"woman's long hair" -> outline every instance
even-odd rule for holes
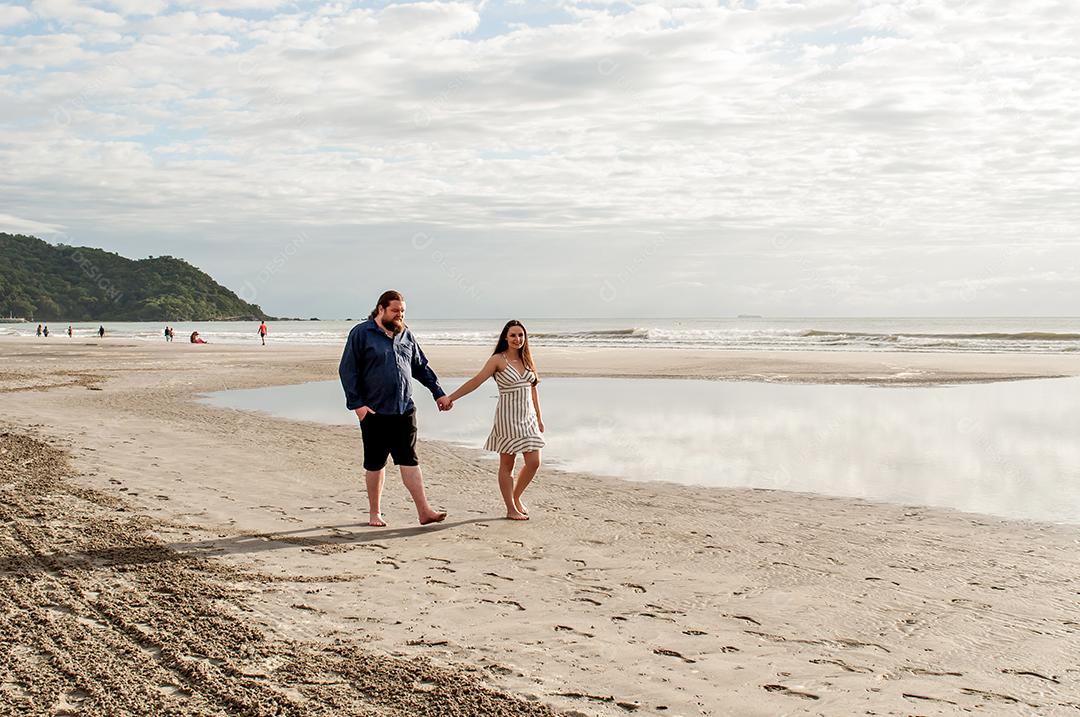
[[[531,355],[527,330],[521,322],[517,320],[511,320],[506,323],[501,332],[495,348],[492,355],[504,353],[509,349],[509,345],[507,336],[510,329],[516,326],[521,328],[524,335],[524,341],[520,353],[523,362],[526,367],[536,373],[536,368]]]

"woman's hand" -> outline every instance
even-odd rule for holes
[[[544,434],[545,428],[544,424],[542,420],[542,419],[538,418],[538,423],[539,431]]]

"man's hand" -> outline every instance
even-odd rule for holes
[[[445,395],[435,400],[440,411],[447,411],[451,410],[453,406],[453,402],[449,398],[449,397]]]
[[[375,414],[375,411],[366,406],[363,406],[354,410],[360,422],[362,422],[367,415],[371,414]]]

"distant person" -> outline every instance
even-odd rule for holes
[[[45,325],[43,332],[44,337],[46,337],[47,338],[49,334],[49,330],[47,325]]]
[[[43,332],[42,324],[38,324],[36,331],[36,333],[37,337],[41,337]]]
[[[69,325],[67,329],[67,334],[69,338],[73,338],[73,330],[71,325]]]
[[[167,327],[168,337],[168,341],[170,342],[174,341],[175,337],[175,333],[174,328],[170,326],[171,327]]]
[[[198,331],[193,331],[190,337],[190,343],[195,344],[206,344],[209,343],[200,336]]]
[[[262,342],[262,346],[266,346],[266,336],[268,332],[268,328],[265,322],[266,321],[262,321],[259,327],[258,332]]]
[[[427,499],[416,449],[417,428],[411,378],[415,378],[431,392],[440,410],[448,410],[449,402],[426,358],[404,321],[406,307],[404,297],[396,291],[386,291],[380,297],[368,320],[353,327],[348,337],[339,366],[339,375],[345,393],[347,409],[355,411],[361,427],[370,526],[381,527],[386,525],[381,512],[381,500],[387,457],[392,457],[415,504],[420,524],[425,525],[445,520],[447,513],[433,510]]]
[[[521,496],[534,477],[541,464],[541,450],[545,445],[537,385],[539,380],[531,354],[525,327],[518,320],[511,320],[503,328],[492,355],[478,373],[449,396],[451,404],[477,389],[489,378],[494,377],[499,393],[493,428],[484,446],[485,449],[499,454],[500,461],[498,481],[507,512],[506,518],[513,520],[529,520],[528,510],[521,501]],[[515,481],[513,473],[518,452],[523,456],[523,465]]]
[[[171,340],[170,333],[170,329],[167,325],[164,329],[163,334],[165,341],[168,342]]]
[[[99,338],[103,338],[105,334],[105,330],[103,326],[104,325],[100,325],[98,331]]]

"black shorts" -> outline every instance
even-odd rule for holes
[[[416,451],[417,429],[414,409],[400,415],[369,413],[361,423],[362,437],[364,452],[363,467],[369,471],[379,471],[385,467],[388,456],[392,456],[396,466],[417,466],[419,463]]]

